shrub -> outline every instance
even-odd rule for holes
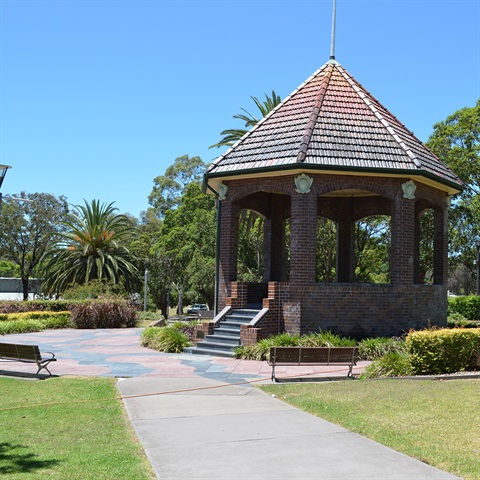
[[[48,329],[54,329],[70,327],[71,326],[70,317],[70,312],[21,312],[23,313],[0,314],[0,334],[25,333],[36,332]]]
[[[466,319],[462,314],[458,313],[453,313],[448,316],[447,321],[447,326],[450,328],[480,328],[480,322]]]
[[[71,317],[72,322],[75,327],[80,329],[97,328],[108,328],[135,327],[137,320],[137,312],[135,308],[131,306],[124,300],[118,299],[104,299],[90,300],[77,304],[72,308]]]
[[[307,347],[348,347],[356,345],[356,341],[347,337],[343,337],[330,331],[323,332],[321,331],[318,333],[314,333],[301,336],[299,340],[299,345]]]
[[[472,369],[479,365],[480,355],[480,329],[467,329],[458,328],[454,329],[450,329],[415,331],[410,332],[406,339],[407,349],[410,356],[412,367],[415,374],[437,374],[450,373]]]
[[[0,335],[12,334],[17,333],[29,333],[43,331],[46,327],[42,322],[38,320],[17,320],[19,321],[11,320],[0,322]]]
[[[396,337],[392,338],[388,337],[378,337],[376,338],[368,338],[363,340],[358,344],[359,352],[359,358],[362,360],[376,360],[391,352],[400,353],[406,353],[406,345],[404,340]]]
[[[412,368],[409,357],[406,353],[391,351],[372,362],[365,370],[362,374],[360,378],[363,379],[385,377],[407,376],[412,373]]]
[[[0,302],[0,313],[14,313],[34,311],[44,311],[57,312],[70,310],[72,302],[63,300],[30,300],[28,301],[4,301]]]
[[[469,295],[471,296],[455,297],[449,297],[448,302],[448,311],[449,315],[454,313],[458,313],[462,315],[468,320],[480,320],[480,295]]]
[[[193,343],[195,339],[196,329],[195,330],[195,325],[199,323],[198,321],[190,321],[186,323],[179,321],[177,321],[172,324],[168,326],[183,333],[188,337],[189,341]]]
[[[191,343],[187,335],[178,329],[171,326],[165,327],[149,327],[144,330],[141,335],[141,345],[158,351],[169,353],[180,353],[191,344]]]

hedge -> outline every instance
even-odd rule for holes
[[[480,366],[480,329],[471,329],[458,328],[454,329],[445,329],[435,330],[413,331],[409,333],[406,339],[407,349],[410,359],[412,367],[414,373],[419,375],[426,374],[441,374],[458,372],[473,369]]]
[[[471,295],[469,296],[453,297],[449,297],[448,302],[448,313],[449,315],[457,313],[460,314],[468,320],[480,320],[480,295]]]

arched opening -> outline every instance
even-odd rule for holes
[[[391,201],[387,198],[370,191],[357,189],[346,189],[333,191],[318,197],[317,204],[318,217],[317,224],[317,230],[316,281],[324,283],[336,282],[341,283],[390,283],[391,224]]]
[[[243,282],[258,283],[272,281],[288,281],[290,251],[289,242],[291,202],[290,196],[274,192],[262,192],[251,194],[243,198],[238,202],[239,212],[238,237],[237,280]]]
[[[354,244],[355,250],[354,256],[355,266],[355,282],[367,283],[384,284],[390,283],[391,235],[391,224],[390,217],[385,215],[374,215],[362,219],[355,222],[355,240]]]
[[[259,283],[263,281],[264,269],[264,234],[265,220],[263,216],[257,212],[247,209],[242,209],[239,214],[238,241],[237,270],[237,280],[241,282]]]
[[[443,210],[436,208],[429,202],[425,200],[420,200],[416,203],[415,214],[415,251],[414,274],[414,280],[416,284],[438,284],[443,285],[444,281],[444,277],[446,242],[445,225],[444,214]]]

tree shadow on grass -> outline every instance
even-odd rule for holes
[[[8,474],[32,472],[38,470],[52,467],[59,464],[59,460],[51,459],[41,459],[34,452],[29,451],[29,447],[22,445],[16,445],[9,443],[0,443],[0,475]]]

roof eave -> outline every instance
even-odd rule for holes
[[[299,163],[293,163],[288,165],[284,165],[267,167],[251,168],[240,170],[221,172],[207,172],[204,176],[204,182],[207,187],[209,184],[209,179],[213,179],[235,177],[239,179],[246,176],[263,176],[263,174],[275,172],[285,172],[285,175],[291,174],[292,171],[299,170],[303,172],[321,173],[322,171],[331,174],[336,172],[343,173],[348,172],[353,174],[372,175],[377,176],[380,174],[387,175],[391,177],[422,177],[448,188],[444,190],[450,195],[454,195],[460,193],[464,190],[464,186],[427,171],[418,169],[407,169],[403,170],[383,168],[318,165]],[[213,188],[209,187],[210,191]]]

